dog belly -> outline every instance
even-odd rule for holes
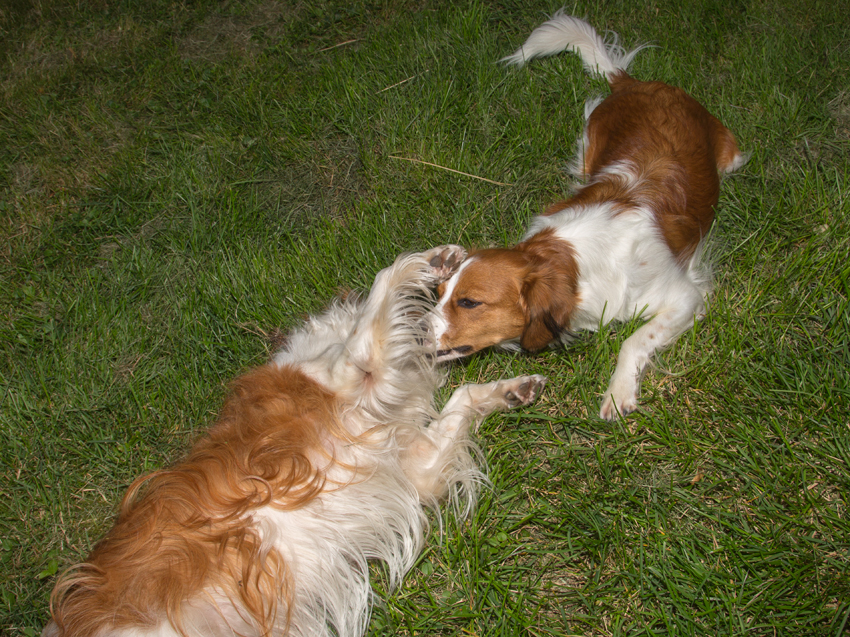
[[[278,552],[286,565],[292,588],[292,611],[289,635],[358,635],[365,631],[373,594],[369,579],[369,560],[380,560],[387,564],[391,585],[396,585],[412,566],[421,549],[427,521],[415,490],[397,471],[378,468],[361,482],[336,487],[329,484],[328,491],[304,508],[288,511],[266,506],[254,512],[253,519],[264,544]]]

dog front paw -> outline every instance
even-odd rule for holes
[[[450,244],[436,247],[422,253],[422,255],[428,263],[435,279],[435,284],[439,284],[450,278],[457,270],[468,254],[463,247]]]
[[[608,421],[613,421],[620,417],[624,417],[637,409],[637,395],[636,391],[622,391],[618,393],[612,384],[606,392],[600,411],[600,417]]]
[[[485,417],[492,413],[530,404],[537,398],[547,381],[546,377],[539,375],[529,375],[482,384],[474,384],[466,385],[460,388],[468,392],[468,405],[481,416]]]
[[[504,392],[503,395],[507,408],[514,408],[533,403],[547,382],[547,378],[541,375],[531,375],[527,376],[522,376],[507,380],[498,381],[500,385],[499,389]]]

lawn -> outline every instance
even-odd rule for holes
[[[37,635],[48,618],[48,597],[57,573],[83,558],[109,525],[132,478],[171,462],[215,417],[230,379],[267,359],[287,330],[346,289],[362,289],[399,253],[451,242],[468,246],[509,245],[518,240],[530,218],[570,191],[569,163],[581,130],[584,100],[608,89],[584,73],[577,56],[566,54],[514,69],[497,65],[560,3],[404,0],[362,1],[19,0],[0,9],[0,634]],[[640,411],[611,424],[596,415],[620,345],[635,324],[580,335],[568,348],[532,356],[487,352],[451,366],[443,400],[453,386],[523,373],[545,373],[551,380],[537,405],[487,420],[477,434],[492,480],[472,518],[434,523],[428,549],[397,591],[386,590],[381,567],[373,569],[378,602],[370,635],[839,636],[850,630],[850,25],[846,3],[805,0],[586,1],[565,8],[619,34],[626,47],[650,42],[630,69],[638,79],[659,79],[689,91],[732,130],[751,159],[740,172],[724,180],[710,242],[716,280],[708,316],[659,359],[644,379]]]

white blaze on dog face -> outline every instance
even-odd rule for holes
[[[452,278],[438,288],[440,300],[432,315],[432,322],[438,344],[438,360],[445,361],[468,355],[485,348],[520,338],[525,324],[525,314],[521,298],[521,289],[527,266],[525,260],[519,255],[508,250],[493,249],[479,252],[466,260]]]

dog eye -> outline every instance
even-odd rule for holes
[[[481,302],[475,301],[468,298],[462,298],[457,301],[458,307],[465,309],[471,309],[476,307],[482,304]]]

